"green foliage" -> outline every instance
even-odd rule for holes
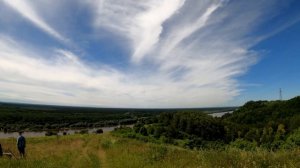
[[[276,141],[280,140],[284,140],[286,131],[285,128],[285,126],[283,124],[279,124],[275,135],[275,140],[278,140]]]
[[[273,142],[274,138],[273,133],[273,128],[271,127],[265,127],[263,130],[262,136],[261,139],[261,143],[269,143]]]
[[[143,125],[141,122],[137,122],[134,126],[133,128],[134,132],[139,133],[140,130]]]
[[[293,144],[299,146],[300,146],[300,128],[298,128],[298,129],[294,131],[291,135],[288,136],[287,141],[288,143]]]
[[[177,109],[135,109],[103,108],[70,107],[60,106],[36,105],[25,104],[3,103],[0,102],[0,131],[7,132],[13,132],[21,130],[41,131],[44,130],[54,130],[67,128],[78,129],[91,127],[95,128],[100,127],[120,125],[130,125],[136,123],[137,119],[141,120],[143,124],[147,124],[151,123],[156,122],[157,118],[153,117],[163,112],[177,112]],[[219,111],[226,110],[235,109],[235,107],[228,108],[211,108],[195,109],[195,111]]]
[[[236,123],[245,125],[249,125],[257,127],[264,127],[268,123],[273,122],[276,126],[280,124],[284,125],[288,128],[292,130],[300,127],[300,114],[300,96],[291,99],[286,101],[252,101],[248,102],[230,115],[227,115],[223,117],[224,120]]]
[[[56,131],[47,131],[45,134],[45,136],[49,136],[58,135],[58,132]]]
[[[0,167],[6,167],[19,168],[24,167],[29,168],[33,167],[56,168],[72,167],[77,168],[95,167],[130,168],[139,168],[143,167],[152,168],[162,167],[165,168],[184,167],[197,168],[201,167],[208,168],[235,167],[300,167],[300,150],[298,146],[293,149],[285,150],[271,151],[259,148],[259,149],[248,151],[229,146],[223,149],[215,148],[202,148],[197,151],[185,149],[171,145],[163,144],[146,143],[134,139],[112,136],[106,133],[99,135],[69,135],[58,138],[52,137],[28,138],[28,142],[27,155],[26,159],[18,159],[0,158]],[[0,139],[1,143],[4,149],[10,148],[16,154],[18,149],[15,149],[15,139]],[[131,129],[125,128],[128,132]]]
[[[290,121],[298,121],[293,117],[299,115],[300,111],[297,101],[300,104],[300,100],[298,97],[287,101],[256,101],[258,102],[251,101],[247,103],[232,114],[221,118],[214,118],[204,113],[190,110],[189,111],[167,112],[159,114],[155,117],[147,118],[142,118],[133,128],[134,131],[129,134],[127,133],[126,137],[130,137],[142,140],[146,142],[167,143],[186,147],[192,149],[224,149],[228,145],[237,148],[247,150],[253,150],[258,147],[260,147],[268,150],[289,149],[293,146],[297,146],[300,142],[297,141],[298,136],[297,132],[290,134],[298,123],[293,123]]]
[[[181,111],[183,112],[171,113],[164,113],[159,115],[158,118],[159,123],[163,128],[164,126],[164,132],[165,136],[175,138],[181,139],[185,135],[192,135],[203,138],[205,140],[216,140],[221,139],[224,137],[224,133],[225,133],[224,127],[217,119],[210,116],[204,113],[199,112],[187,111]]]
[[[102,134],[103,132],[103,130],[101,129],[97,129],[96,132],[98,134]]]
[[[111,140],[109,139],[105,139],[101,140],[101,147],[105,149],[107,149],[111,148],[112,144],[113,144]]]
[[[87,129],[83,129],[79,131],[79,134],[88,134],[88,130]]]
[[[257,145],[257,143],[256,142],[252,142],[242,139],[237,139],[229,144],[231,145],[229,146],[236,148],[245,150],[250,151],[252,151],[256,149]]]
[[[160,146],[151,146],[149,151],[148,152],[149,157],[147,157],[147,162],[151,164],[156,163],[154,162],[162,161],[166,155],[168,150],[166,146],[158,145]]]
[[[82,128],[95,127],[114,126],[120,124],[127,125],[136,123],[137,118],[153,116],[159,114],[162,110],[132,109],[94,108],[72,107],[54,106],[34,105],[20,104],[0,103],[0,130],[5,132],[10,131],[10,132],[22,130],[30,130],[34,131],[49,130],[56,130],[62,128],[74,128],[78,129]]]
[[[147,129],[143,126],[142,126],[139,131],[140,134],[146,136],[148,135]]]
[[[296,97],[286,101],[252,101],[248,102],[243,106],[238,109],[231,114],[222,117],[223,122],[225,123],[226,139],[227,142],[233,141],[236,138],[242,138],[252,142],[256,142],[261,147],[274,150],[279,148],[291,146],[291,141],[287,142],[286,140],[288,135],[296,129],[300,127],[300,97]]]
[[[260,137],[261,137],[259,129],[251,128],[245,135],[245,139],[252,142],[260,142]]]
[[[159,125],[155,126],[154,129],[153,135],[155,138],[159,138],[163,133],[164,131],[165,133],[165,131],[164,127],[163,127]]]

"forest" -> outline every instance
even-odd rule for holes
[[[290,149],[300,145],[300,97],[296,97],[292,99],[284,101],[250,101],[236,110],[232,114],[227,114],[221,117],[213,117],[197,111],[179,111],[174,113],[168,112],[159,114],[155,116],[144,119],[139,119],[133,128],[121,128],[116,130],[114,134],[126,137],[139,139],[148,142],[167,143],[193,149],[204,149],[208,148],[221,149],[227,146],[232,146],[247,150],[253,150],[259,147],[270,150],[286,149]]]
[[[42,105],[23,104],[9,103],[0,103],[0,131],[6,132],[25,131],[59,130],[60,129],[70,128],[77,129],[93,128],[110,126],[123,125],[130,125],[136,123],[138,118],[145,118],[155,116],[163,112],[176,112],[184,109],[147,109],[113,108],[101,108],[79,107],[60,106]],[[188,109],[188,111],[192,110],[204,112],[209,113],[221,111],[230,111],[237,108],[235,107],[221,107],[219,108],[210,108]]]

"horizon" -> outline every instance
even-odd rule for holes
[[[201,109],[206,109],[223,108],[237,108],[241,106],[222,106],[206,107],[202,107],[184,108],[142,108],[144,107],[136,108],[119,107],[115,107],[89,106],[79,106],[73,105],[75,106],[69,105],[65,105],[47,104],[38,104],[30,103],[12,102],[8,102],[0,101],[0,105],[3,104],[26,106],[33,106],[50,107],[67,108],[75,108],[100,109],[109,109],[132,110],[191,110],[196,109],[194,110]]]
[[[238,107],[251,100],[280,100],[279,89],[283,92],[283,99],[287,100],[300,95],[300,59],[299,55],[300,27],[300,2],[296,0],[269,0],[265,1],[209,0],[198,1],[188,0],[153,0],[138,2],[131,0],[118,0],[113,2],[104,0],[91,0],[87,1],[69,0],[61,2],[20,0],[0,0],[0,102],[4,102],[58,106],[102,108],[157,109],[183,109],[223,107]]]

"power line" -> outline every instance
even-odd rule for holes
[[[280,87],[279,92],[279,100],[282,100],[282,89]]]

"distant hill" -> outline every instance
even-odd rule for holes
[[[242,149],[253,149],[260,147],[270,150],[273,150],[287,148],[292,148],[296,146],[300,146],[300,97],[296,97],[285,101],[250,101],[235,111],[231,114],[226,114],[221,118],[209,116],[208,114],[200,113],[197,111],[180,111],[173,113],[167,112],[148,119],[138,120],[138,123],[131,129],[120,130],[119,133],[127,137],[140,139],[146,141],[170,143],[176,145],[180,145],[185,147],[201,149],[206,148],[221,148],[227,145],[232,145]]]
[[[250,101],[231,114],[227,114],[223,116],[224,120],[239,124],[247,125],[251,125],[257,127],[262,127],[268,124],[283,124],[291,130],[300,127],[300,96],[288,100],[268,101]]]

